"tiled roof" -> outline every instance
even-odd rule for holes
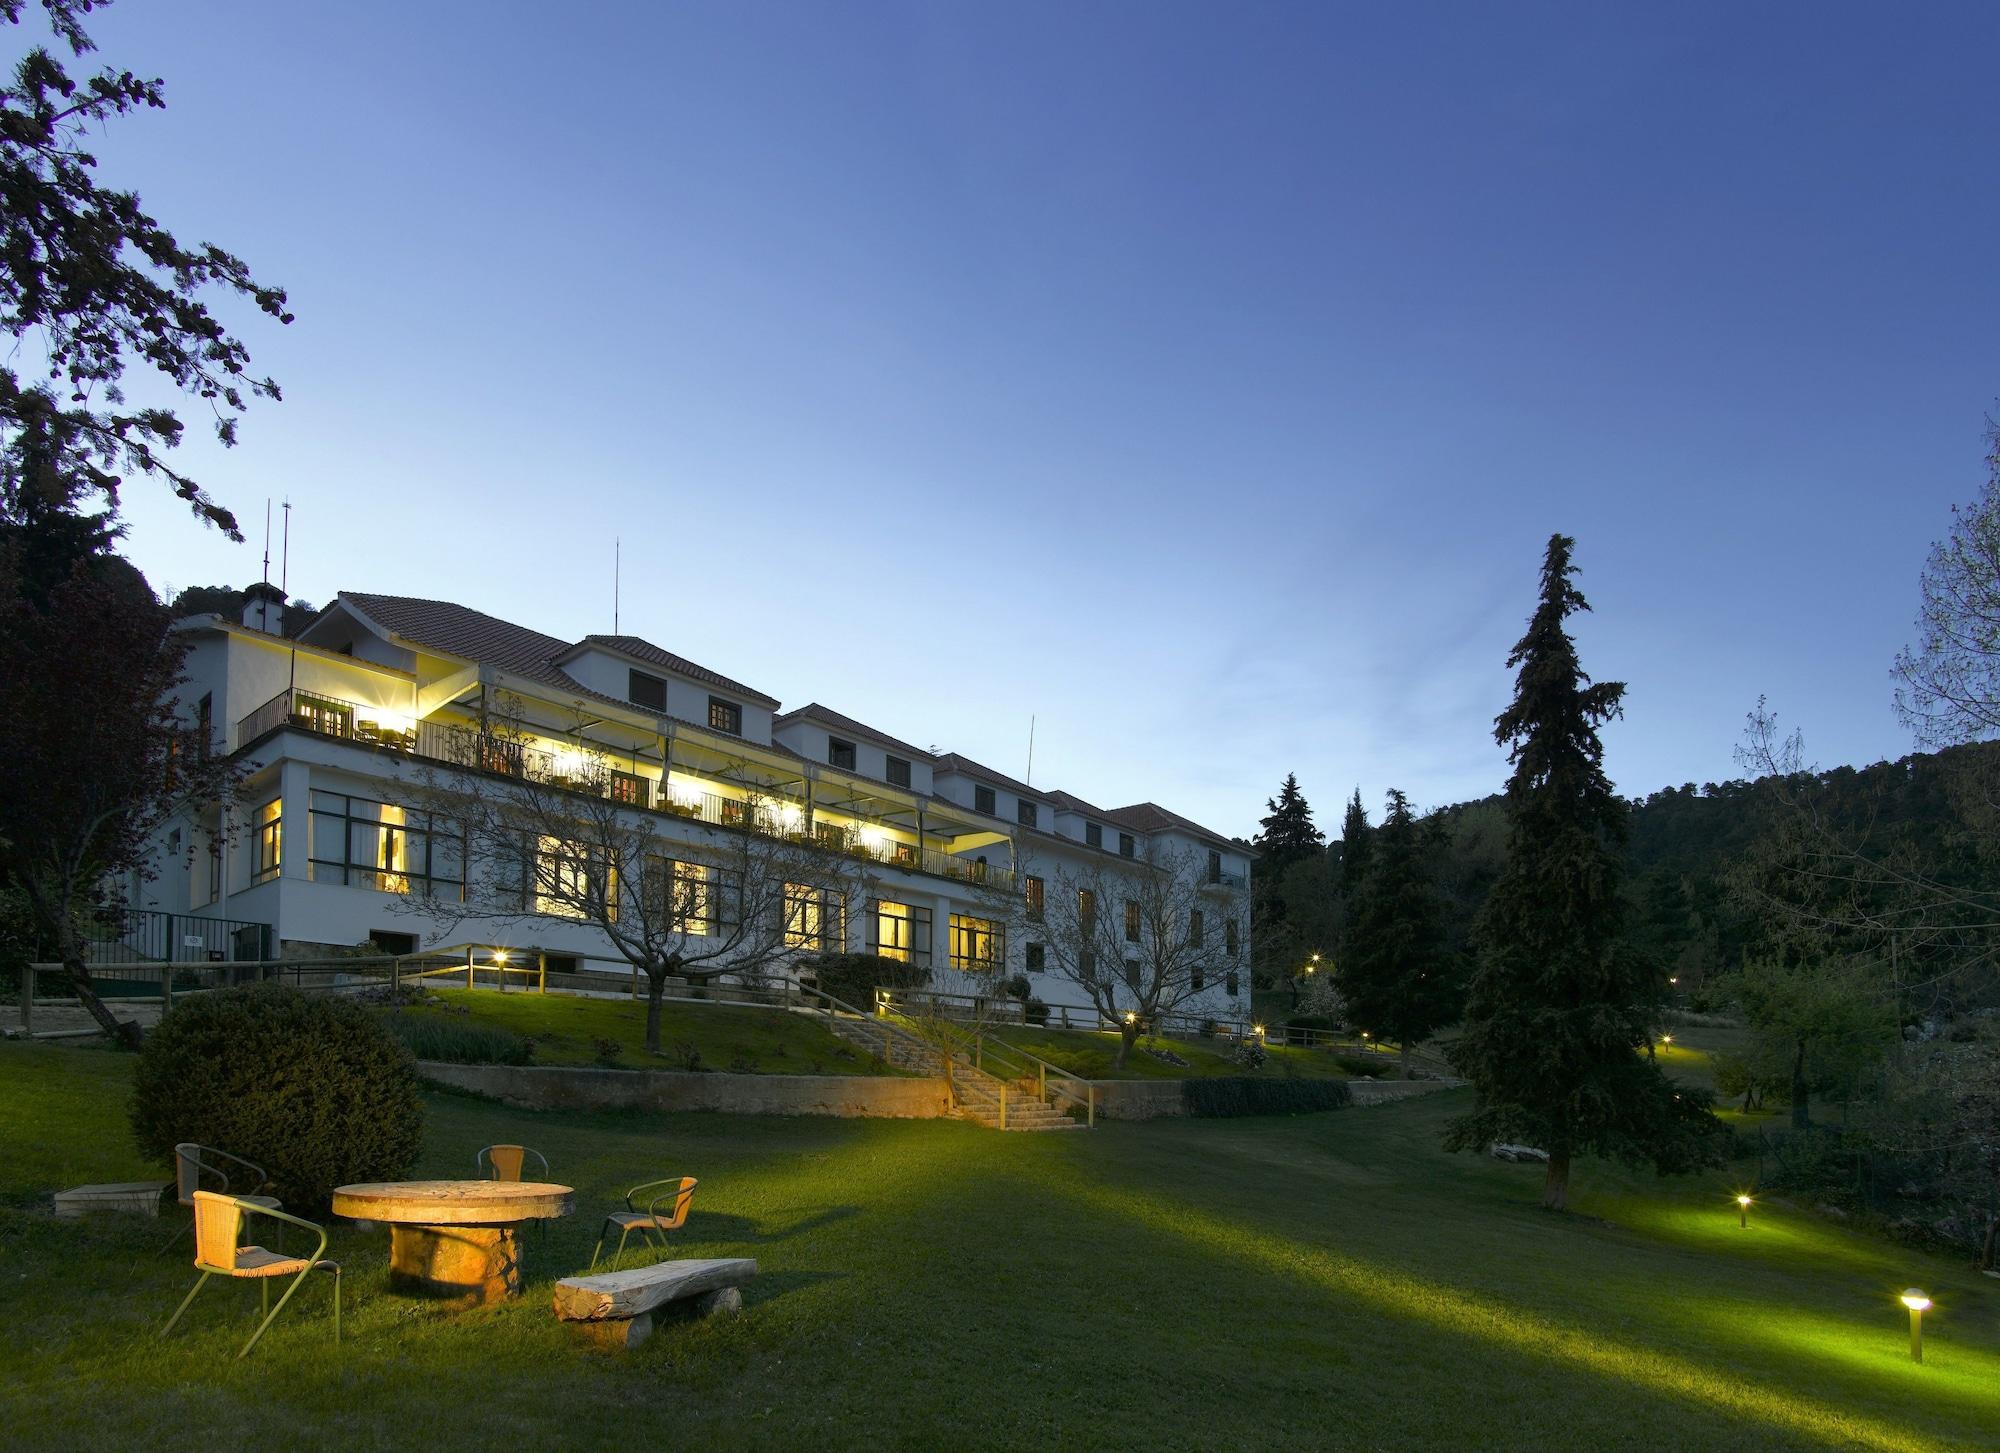
[[[666,650],[642,638],[628,635],[591,634],[564,653],[578,649],[587,644],[595,644],[737,694],[774,708],[779,704],[777,699]]]
[[[981,778],[990,783],[1001,786],[1017,794],[1044,801],[1052,794],[1026,785],[955,752],[940,754],[935,757],[935,765],[941,770],[958,772]]]
[[[799,719],[815,720],[844,732],[863,737],[926,761],[932,760],[932,754],[926,749],[917,747],[813,701],[776,718],[777,726]]]
[[[1108,815],[1103,810],[1073,794],[1062,790],[1055,790],[1047,794],[1051,801],[1063,809],[1087,815],[1103,817]]]
[[[1151,802],[1145,802],[1107,811],[1104,815],[1108,820],[1122,827],[1145,834],[1176,829],[1255,857],[1254,850],[1229,838]]]
[[[439,652],[545,679],[555,656],[568,649],[569,643],[454,603],[418,598],[342,591],[339,598],[352,603],[371,621],[416,644]]]

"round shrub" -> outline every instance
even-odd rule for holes
[[[864,1012],[873,1011],[876,989],[907,990],[925,986],[931,977],[929,968],[870,953],[835,953],[817,956],[801,965],[802,975],[811,976],[820,990]]]
[[[190,1140],[246,1158],[268,1169],[288,1210],[323,1213],[338,1184],[398,1178],[413,1167],[420,1147],[423,1113],[414,1058],[376,1018],[358,1004],[272,985],[215,991],[183,1000],[146,1036],[136,1069],[131,1119],[140,1152],[171,1167],[174,1144]]]

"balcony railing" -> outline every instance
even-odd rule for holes
[[[288,689],[239,721],[238,744],[248,743],[283,725],[462,768],[501,774],[600,797],[710,825],[752,831],[776,838],[802,838],[806,830],[803,806],[788,799],[735,799],[670,783],[665,786],[639,774],[603,774],[578,753],[546,750],[514,737],[434,720],[408,726],[395,713],[319,693]],[[813,837],[827,846],[897,868],[943,877],[1004,893],[1013,891],[1016,879],[1012,869],[882,837],[874,840],[857,828],[819,822]]]

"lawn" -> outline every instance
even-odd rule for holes
[[[1561,1218],[1533,1209],[1539,1171],[1438,1150],[1438,1129],[1467,1099],[1457,1091],[1385,1108],[1256,1120],[1101,1124],[1092,1134],[1006,1136],[962,1123],[515,1112],[471,1097],[432,1096],[422,1172],[456,1175],[482,1143],[516,1138],[539,1147],[578,1194],[578,1214],[525,1241],[528,1294],[505,1307],[452,1316],[386,1293],[384,1234],[341,1227],[333,1249],[351,1270],[350,1341],[329,1347],[325,1283],[311,1285],[247,1364],[228,1363],[256,1295],[242,1288],[211,1289],[170,1343],[150,1338],[193,1278],[184,1246],[162,1252],[168,1225],[125,1218],[59,1223],[31,1204],[57,1185],[141,1175],[122,1122],[128,1062],[106,1050],[0,1044],[0,1351],[0,1443],[10,1447],[681,1448],[1607,1449],[1992,1448],[2000,1438],[2000,1282],[1767,1204],[1739,1231],[1726,1175],[1667,1183],[1590,1163],[1579,1167],[1578,1212]],[[548,1312],[549,1280],[587,1261],[599,1214],[626,1184],[683,1170],[702,1178],[682,1253],[756,1255],[763,1267],[742,1318],[671,1328],[623,1359],[579,1348]],[[1898,1290],[1916,1283],[1934,1295],[1924,1366],[1908,1362]]]
[[[436,1007],[408,1007],[378,1012],[422,1018],[471,1021],[507,1029],[534,1041],[533,1063],[548,1065],[603,1065],[627,1068],[676,1069],[686,1068],[761,1073],[865,1075],[895,1073],[881,1062],[837,1037],[810,1016],[783,1010],[667,1002],[662,1009],[661,1055],[648,1054],[644,1046],[644,1004],[627,999],[483,989],[432,990]]]

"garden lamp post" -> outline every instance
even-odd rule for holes
[[[1752,1201],[1752,1197],[1746,1193],[1739,1193],[1735,1198],[1739,1206],[1739,1224],[1742,1228],[1747,1229],[1747,1210]]]
[[[1912,1360],[1919,1363],[1923,1362],[1921,1332],[1922,1313],[1931,1306],[1931,1300],[1922,1290],[1913,1287],[1905,1290],[1900,1297],[1901,1302],[1910,1310],[1910,1350]]]

